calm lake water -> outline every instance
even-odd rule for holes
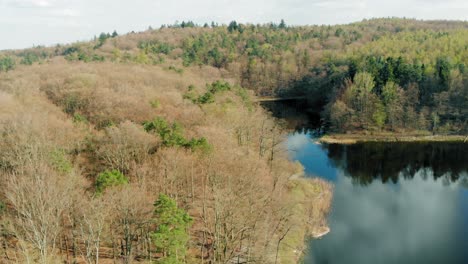
[[[417,263],[468,263],[468,144],[438,143],[369,143],[346,146],[340,145],[322,145],[315,142],[317,130],[311,129],[294,114],[294,110],[282,105],[286,112],[278,113],[278,106],[271,109],[275,115],[285,119],[295,131],[289,135],[287,143],[291,158],[302,163],[308,177],[320,177],[332,182],[334,186],[334,196],[329,221],[331,232],[322,239],[310,241],[310,246],[304,260],[305,264],[322,263],[336,264]],[[319,121],[311,125],[316,128]]]

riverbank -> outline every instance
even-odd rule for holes
[[[381,133],[375,134],[331,134],[322,136],[318,141],[322,143],[333,144],[354,144],[362,142],[468,142],[468,136],[460,135],[437,135],[419,134],[385,133]]]
[[[332,184],[322,179],[316,178],[306,178],[301,175],[295,175],[289,179],[288,187],[291,201],[294,201],[294,205],[291,209],[291,216],[285,228],[289,231],[279,245],[278,260],[282,263],[286,263],[295,264],[301,261],[307,248],[306,243],[312,239],[319,238],[329,232],[327,217],[330,210],[333,193],[333,189]]]

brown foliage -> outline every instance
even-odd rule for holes
[[[11,229],[24,253],[20,260],[43,261],[65,259],[69,262],[80,259],[91,263],[103,258],[122,259],[129,263],[135,260],[153,259],[161,257],[152,244],[150,233],[156,228],[153,223],[153,203],[161,192],[169,195],[194,218],[189,247],[193,259],[205,258],[215,262],[227,262],[236,258],[259,262],[271,262],[276,248],[274,241],[283,234],[282,228],[293,225],[288,219],[292,202],[288,178],[298,169],[287,160],[282,147],[283,131],[262,109],[247,102],[234,90],[216,94],[214,103],[199,105],[182,98],[191,84],[199,94],[206,92],[206,84],[225,77],[225,72],[210,67],[190,68],[181,73],[167,70],[167,65],[159,66],[130,65],[103,63],[97,64],[68,63],[62,60],[56,60],[48,64],[20,68],[0,77],[0,126],[1,130],[0,177],[3,181],[0,199],[8,202],[6,217],[0,216],[2,224],[9,218],[14,223]],[[211,151],[192,150],[180,147],[165,147],[161,145],[159,136],[143,130],[142,123],[160,116],[170,123],[179,122],[184,128],[184,137],[188,139],[204,137],[211,146]],[[96,175],[106,169],[118,169],[131,179],[128,185],[110,187],[100,196],[95,194],[94,183]],[[36,241],[34,228],[43,227],[53,230],[41,244]]]

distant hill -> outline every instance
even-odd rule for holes
[[[324,113],[331,127],[339,131],[362,129],[397,129],[429,130],[439,133],[459,133],[466,131],[467,105],[463,102],[467,100],[468,22],[456,21],[428,21],[394,18],[380,18],[345,25],[325,26],[300,26],[290,27],[284,22],[259,25],[232,22],[228,25],[206,24],[202,26],[189,22],[163,26],[159,29],[123,35],[103,33],[93,41],[46,48],[42,47],[23,50],[4,52],[0,61],[1,69],[8,70],[19,64],[45,63],[62,58],[70,62],[98,63],[107,61],[126,64],[167,65],[178,72],[188,67],[211,66],[221,70],[223,77],[231,79],[243,87],[253,90],[259,95],[291,95],[308,96],[312,104],[327,105]],[[352,80],[359,71],[369,73],[369,81],[373,82],[369,109],[382,109],[377,112],[364,110],[359,106],[362,102],[351,101],[350,93],[346,99],[339,95],[344,93],[343,86],[352,86],[346,79]],[[391,92],[398,93],[397,100],[390,103],[382,93],[386,83],[395,84]],[[413,104],[395,112],[388,109],[403,104],[410,99]],[[403,113],[412,113],[403,119]],[[412,86],[411,95],[406,91]]]

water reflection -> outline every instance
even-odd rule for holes
[[[323,132],[323,126],[319,116],[307,110],[300,102],[264,104],[275,116],[284,120],[290,129],[297,131],[290,134],[287,142],[290,156],[303,164],[308,177],[321,177],[333,182],[335,186],[332,210],[329,217],[330,233],[322,239],[311,241],[311,247],[304,260],[305,264],[373,264],[416,263],[433,264],[445,263],[468,264],[468,144],[438,143],[371,143],[346,146],[317,144],[314,139]]]
[[[346,146],[336,144],[322,147],[327,149],[328,156],[335,166],[341,169],[358,183],[364,185],[368,185],[378,178],[384,183],[390,182],[397,183],[400,178],[410,179],[414,177],[418,171],[422,171],[420,176],[426,179],[430,177],[434,179],[442,177],[449,181],[454,182],[458,180],[462,172],[466,171],[468,164],[468,144],[435,142],[433,143],[377,143],[373,142]]]
[[[425,180],[423,176],[427,172],[417,171],[412,179],[402,179],[399,184],[382,184],[377,181],[364,186],[354,185],[351,178],[340,175],[336,183],[333,210],[330,216],[330,224],[332,232],[321,240],[312,243],[311,251],[307,257],[305,263],[432,263],[468,263],[467,252],[466,227],[467,219],[463,212],[466,208],[466,201],[458,185],[447,186],[440,180]]]
[[[311,242],[313,246],[305,259],[305,263],[468,263],[468,172],[468,144],[434,143],[372,143],[347,146],[316,144],[310,134],[297,132],[290,135],[288,141],[291,157],[304,165],[307,174],[322,177],[334,182],[335,186],[332,210],[329,220],[332,232],[321,240]]]

